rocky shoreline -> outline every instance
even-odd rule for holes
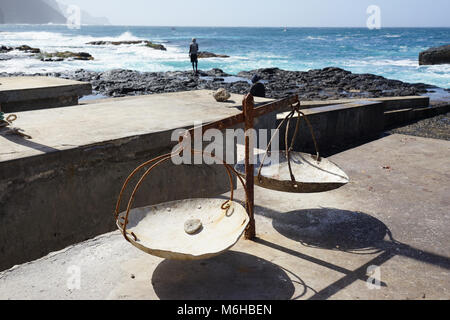
[[[57,62],[67,60],[94,60],[94,57],[88,53],[84,52],[72,52],[68,51],[58,52],[53,52],[51,53],[43,51],[38,48],[34,48],[27,45],[23,45],[18,47],[12,47],[8,46],[0,45],[0,54],[9,52],[13,51],[17,51],[30,54],[34,57],[42,61],[51,62]],[[16,56],[8,57],[0,56],[0,60],[9,60],[17,57]]]
[[[389,134],[401,134],[421,137],[428,138],[438,139],[450,141],[450,113],[447,113],[430,118],[418,121],[414,123],[388,131]]]
[[[91,82],[94,93],[109,97],[119,97],[137,95],[205,89],[216,90],[223,87],[232,93],[243,94],[248,93],[251,86],[250,79],[255,73],[260,76],[265,84],[268,97],[277,99],[297,93],[302,100],[321,100],[347,98],[367,98],[420,95],[435,87],[422,83],[411,84],[396,80],[387,79],[381,76],[370,74],[354,74],[349,71],[333,67],[311,70],[306,72],[281,70],[277,68],[268,68],[241,72],[236,75],[230,75],[219,69],[214,69],[207,71],[201,71],[196,75],[189,71],[145,72],[119,69],[101,72],[82,70],[60,73],[54,72],[37,74],[33,75],[52,76],[81,81]],[[12,74],[0,73],[0,76],[20,76],[24,73],[16,73]]]
[[[135,41],[98,41],[88,42],[87,45],[94,45],[99,46],[112,45],[116,46],[121,45],[128,45],[143,44],[147,47],[153,48],[153,49],[157,50],[168,51],[167,50],[164,45],[160,44],[157,44],[147,40],[137,40]]]

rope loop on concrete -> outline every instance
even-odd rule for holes
[[[8,128],[10,132],[17,135],[27,139],[32,139],[32,137],[22,132],[23,130],[19,128],[11,127],[13,122],[18,119],[17,115],[13,114],[8,115],[5,120],[5,114],[2,112],[0,112],[0,129],[4,128]]]

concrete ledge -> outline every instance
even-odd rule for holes
[[[307,116],[312,125],[320,150],[325,152],[333,146],[348,143],[375,136],[384,131],[384,104],[381,102],[367,101],[359,101],[353,103],[319,107],[302,110]],[[303,120],[293,150],[313,152],[315,150],[311,134],[306,124]],[[294,117],[290,124],[288,141],[290,142],[294,134],[298,117]],[[280,138],[280,144],[283,149],[284,147],[286,124],[281,127]],[[279,114],[277,118],[278,126],[287,114]]]
[[[430,101],[430,97],[418,96],[406,96],[404,97],[393,97],[371,98],[363,99],[364,100],[384,103],[385,110],[393,110],[400,109],[421,107],[425,107],[429,106]],[[345,104],[352,103],[356,101],[360,101],[361,99],[340,99],[338,100],[312,101],[302,101],[301,104],[302,109],[315,108],[325,106],[341,104]]]
[[[54,108],[78,104],[78,98],[82,96],[92,94],[91,83],[82,82],[50,77],[2,77],[0,80],[0,104],[3,112],[7,113],[41,109],[48,108]]]
[[[385,107],[385,111],[392,110],[407,108],[415,108],[428,107],[430,103],[430,98],[422,96],[408,96],[406,97],[387,97],[372,99],[367,100],[372,101],[383,102]]]
[[[7,130],[0,131],[0,270],[41,257],[50,252],[115,229],[113,213],[118,195],[125,179],[135,167],[147,160],[171,151],[175,142],[171,142],[172,131],[179,128],[190,128],[198,121],[206,123],[240,113],[236,108],[243,97],[238,95],[231,96],[236,103],[221,104],[215,101],[209,91],[193,91],[178,93],[133,97],[116,101],[110,100],[77,106],[17,113],[19,119],[13,124],[32,136],[34,140],[25,140],[14,135],[7,134]],[[223,166],[190,165],[176,166],[169,162],[153,172],[143,185],[136,199],[135,205],[140,206],[181,199],[214,196],[229,191],[229,179]],[[259,99],[259,103],[269,100]]]
[[[385,127],[388,128],[396,127],[416,121],[432,117],[449,112],[450,112],[450,104],[445,104],[426,108],[415,108],[417,109],[410,108],[399,110],[389,111],[385,112]]]

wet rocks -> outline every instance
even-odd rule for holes
[[[203,76],[207,76],[216,78],[219,77],[227,77],[232,75],[226,73],[222,70],[217,68],[213,68],[213,69],[206,71],[199,71],[200,75]]]
[[[94,60],[94,57],[88,53],[84,52],[80,52],[76,53],[68,51],[63,51],[65,52],[46,53],[42,53],[40,57],[41,61],[50,61],[56,62],[54,61],[73,60],[81,60],[83,61]]]
[[[40,49],[31,47],[27,45],[23,45],[16,47],[7,46],[3,45],[0,45],[0,53],[6,53],[15,50],[21,51],[26,53],[30,53],[37,54],[41,52],[41,50]]]
[[[370,74],[355,74],[339,68],[330,67],[322,69],[311,70],[306,72],[281,70],[277,68],[268,68],[241,72],[232,78],[221,69],[214,69],[206,71],[199,71],[198,75],[194,75],[192,71],[144,72],[140,72],[133,70],[117,69],[104,72],[99,72],[80,70],[58,74],[50,73],[41,75],[57,76],[74,80],[90,82],[95,93],[111,97],[117,97],[158,93],[185,91],[205,89],[216,91],[221,88],[226,89],[229,93],[242,94],[248,93],[251,87],[250,80],[255,73],[261,77],[266,89],[266,97],[277,99],[298,93],[301,100],[325,100],[347,98],[367,98],[416,95],[427,92],[432,86],[423,83],[411,84]]]
[[[407,135],[418,136],[427,138],[440,139],[450,141],[450,113],[447,113],[430,118],[419,121],[402,127],[391,130],[389,133],[394,134],[403,134]]]
[[[276,68],[271,68],[240,72],[238,76],[249,79],[256,74],[262,79],[266,81],[266,89],[268,97],[281,98],[286,95],[296,92],[302,99],[313,100],[320,100],[346,98],[360,98],[390,96],[397,96],[416,95],[427,91],[421,84],[414,85],[395,80],[387,79],[381,76],[370,74],[354,74],[349,71],[334,67],[328,67],[323,69],[314,69],[306,72],[294,71],[287,71]]]
[[[15,49],[12,47],[1,45],[0,46],[0,53],[6,53],[11,51]]]
[[[156,44],[149,41],[146,41],[145,43],[146,47],[148,47],[152,48],[156,50],[160,50],[164,51],[168,50],[161,44]]]
[[[211,52],[204,51],[202,52],[198,52],[198,57],[199,59],[210,58],[229,58],[229,56],[220,54],[211,53]]]
[[[87,45],[122,45],[141,44],[144,42],[142,41],[91,41],[93,42],[88,42]]]
[[[422,52],[419,55],[419,65],[429,65],[446,64],[450,64],[450,45],[444,45],[446,46],[434,47]]]
[[[289,95],[298,94],[302,100],[320,100],[346,98],[366,98],[371,97],[416,95],[427,91],[427,86],[423,84],[410,84],[370,74],[353,74],[348,71],[337,68],[327,68],[305,72],[293,71],[287,71],[275,68],[242,72],[237,75],[245,79],[250,79],[256,73],[262,78],[266,88],[267,96],[271,98],[282,98]],[[225,78],[229,76],[220,69],[215,69],[207,71],[200,71],[198,77],[187,71],[151,73],[142,73],[130,70],[114,70],[99,74],[98,79],[93,81],[94,89],[98,88],[102,94],[114,96],[168,92],[202,89],[216,90],[223,88],[232,93],[244,94],[249,92],[251,84],[247,81],[224,82]],[[83,81],[90,81],[91,75],[84,77],[74,76]]]
[[[23,46],[16,47],[15,50],[23,51],[23,52],[35,54],[39,54],[41,51],[41,50],[37,48],[33,48],[27,45],[21,45]]]
[[[38,58],[42,61],[54,61],[52,62],[67,60],[83,60],[85,61],[90,60],[94,60],[94,57],[88,53],[84,52],[72,52],[68,51],[51,53],[45,52],[38,48],[34,48],[27,45],[23,45],[16,47],[12,47],[1,45],[0,48],[0,53],[7,53],[15,50],[23,52],[32,54],[32,57]],[[18,55],[14,57],[1,57],[2,60],[10,59],[15,58],[20,58],[20,56]]]
[[[159,44],[152,43],[151,41],[145,40],[133,40],[131,41],[95,41],[87,43],[89,45],[116,45],[114,46],[123,45],[130,45],[141,44],[145,44],[145,46],[158,50],[166,51],[167,50],[163,45]]]

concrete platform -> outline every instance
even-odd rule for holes
[[[428,107],[430,103],[430,98],[425,96],[406,96],[402,97],[390,97],[355,99],[342,99],[336,100],[314,101],[302,101],[301,104],[302,108],[306,109],[309,108],[314,108],[332,105],[354,103],[360,100],[364,100],[383,103],[386,111],[391,110],[397,110],[407,108],[421,108]]]
[[[210,260],[195,262],[167,261],[144,254],[127,243],[119,233],[115,232],[81,243],[33,262],[0,273],[0,299],[283,299],[450,299],[450,181],[450,142],[399,135],[392,135],[331,157],[351,177],[351,183],[343,188],[327,193],[302,195],[281,193],[259,188],[255,189],[258,240],[253,242],[242,240],[228,253]],[[370,289],[367,284],[372,266],[378,266],[380,285],[379,289]],[[76,288],[77,273],[80,275],[80,289]],[[238,195],[242,200],[242,189]]]
[[[429,107],[423,108],[411,108],[389,111],[385,112],[384,116],[385,120],[385,128],[391,128],[396,127],[407,124],[412,122],[417,121],[436,116],[450,112],[450,102],[446,102],[438,104],[437,103]]]
[[[0,77],[0,100],[1,110],[6,113],[25,111],[49,108],[54,108],[78,104],[78,98],[92,93],[91,83],[75,81],[51,77],[43,77],[25,76],[23,77]]]
[[[41,257],[51,252],[113,230],[115,226],[113,215],[115,204],[125,178],[140,164],[157,156],[171,152],[176,142],[170,141],[173,131],[180,128],[191,128],[197,122],[207,123],[240,113],[236,107],[241,105],[243,96],[233,94],[229,103],[217,103],[212,96],[212,91],[192,91],[186,92],[104,100],[71,107],[30,111],[17,113],[18,119],[12,124],[34,138],[30,141],[10,134],[8,129],[0,129],[0,270]],[[153,204],[165,201],[182,199],[188,196],[202,197],[220,194],[229,190],[226,170],[221,166],[175,166],[169,163],[153,173],[136,198],[136,204]],[[265,99],[256,99],[259,104],[271,100]],[[275,122],[275,115],[265,120]]]
[[[81,103],[80,105],[62,108],[39,110],[18,113],[18,119],[14,122],[14,126],[22,129],[34,138],[29,141],[0,133],[0,162],[72,149],[142,135],[181,128],[191,128],[195,122],[207,123],[241,113],[237,108],[241,107],[243,96],[233,94],[227,103],[216,102],[212,96],[213,91],[207,90],[194,91],[98,100]],[[259,104],[271,101],[270,99],[256,98],[255,103]],[[170,142],[170,135],[168,140],[163,143]]]

